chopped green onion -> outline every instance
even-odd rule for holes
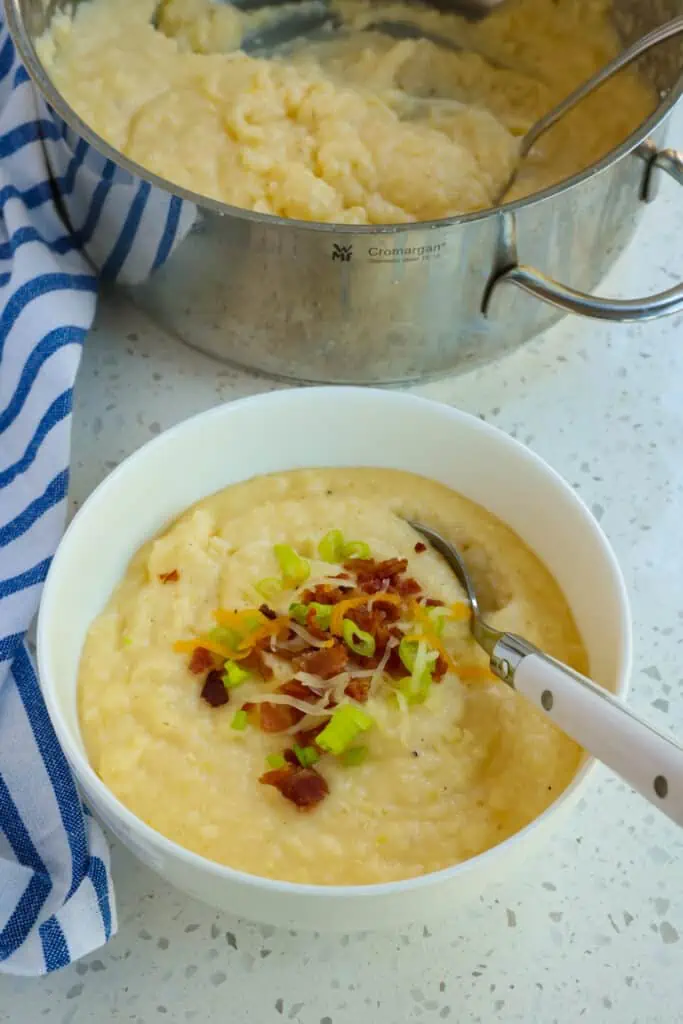
[[[307,604],[295,602],[289,605],[289,613],[290,617],[300,624],[305,625],[307,616],[308,608]]]
[[[400,643],[398,652],[400,659],[407,671],[412,673],[414,667],[418,649],[418,645],[416,641],[410,641],[403,638]]]
[[[342,626],[343,639],[349,648],[355,653],[361,656],[370,657],[375,654],[376,644],[374,637],[369,633],[360,629],[351,619],[343,619]]]
[[[222,626],[217,626],[210,630],[207,635],[209,639],[231,650],[237,650],[238,646],[242,639],[241,635],[235,630]]]
[[[332,606],[326,605],[316,602],[312,602],[309,607],[315,609],[315,617],[316,625],[322,629],[327,629],[331,626]]]
[[[306,768],[310,767],[318,761],[320,757],[319,752],[312,746],[301,747],[297,744],[293,744],[293,750],[296,757],[302,767]]]
[[[351,541],[343,545],[343,556],[344,560],[351,560],[356,558],[363,559],[367,559],[371,558],[371,551],[369,545],[362,541]]]
[[[309,604],[294,602],[289,606],[289,614],[293,618],[300,624],[306,626],[308,619],[308,614],[311,607],[315,612],[315,621],[317,626],[322,629],[328,629],[331,623],[332,607],[316,602]]]
[[[241,685],[250,678],[250,672],[244,669],[235,661],[227,660],[224,667],[225,671],[222,677],[222,680],[226,688],[230,689]]]
[[[423,703],[426,699],[429,693],[432,682],[432,678],[431,673],[427,672],[419,680],[412,676],[408,676],[399,681],[398,688],[409,704]]]
[[[429,608],[427,614],[432,626],[432,631],[437,637],[441,637],[443,633],[446,619],[450,615],[450,611],[447,607],[441,606]]]
[[[267,756],[266,761],[268,765],[271,769],[279,769],[285,767],[287,763],[283,755],[278,753],[274,753]]]
[[[338,756],[342,754],[353,742],[360,732],[370,729],[374,723],[372,718],[358,707],[348,704],[343,704],[335,710],[327,725],[316,738],[316,743],[320,748]]]
[[[329,563],[333,563],[342,562],[344,555],[344,540],[343,533],[337,529],[331,530],[323,537],[318,546],[318,551],[322,560]]]
[[[310,576],[310,564],[298,555],[294,548],[289,545],[278,544],[274,546],[274,553],[280,567],[283,577],[284,583],[297,586],[303,583]]]
[[[277,596],[282,590],[282,584],[280,579],[273,577],[265,578],[255,584],[255,589],[261,596],[267,600],[271,600]]]
[[[231,728],[238,731],[242,731],[248,726],[248,714],[246,710],[240,709],[235,714],[231,724]]]
[[[344,765],[348,767],[357,766],[364,762],[368,754],[368,748],[365,746],[357,746],[347,749],[341,756],[341,760]]]
[[[422,703],[427,698],[433,680],[432,673],[433,667],[438,657],[438,652],[428,650],[426,643],[422,641],[416,644],[412,641],[409,649],[405,640],[399,646],[399,655],[403,663],[411,672],[410,676],[400,681],[399,689],[409,703]],[[403,654],[401,654],[401,647],[406,644]],[[407,664],[412,660],[412,665]]]

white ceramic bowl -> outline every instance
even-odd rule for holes
[[[38,657],[42,689],[56,732],[88,803],[125,845],[172,883],[212,905],[255,920],[298,928],[348,930],[373,928],[447,912],[460,893],[479,892],[502,871],[571,804],[586,782],[593,762],[588,761],[567,791],[536,821],[500,845],[464,863],[417,879],[365,886],[331,887],[302,885],[260,878],[213,863],[178,846],[139,820],[107,788],[87,762],[77,720],[76,685],[79,658],[88,626],[102,609],[136,549],[174,517],[203,496],[257,474],[300,467],[365,465],[409,470],[438,480],[486,507],[513,528],[551,570],[569,601],[588,651],[593,676],[617,693],[625,693],[630,668],[631,636],[628,603],[622,576],[607,540],[587,509],[567,484],[537,456],[489,424],[440,404],[396,392],[349,388],[316,388],[276,392],[224,405],[190,419],[151,441],[120,465],[93,493],[70,525],[56,555],[45,586],[38,624]]]

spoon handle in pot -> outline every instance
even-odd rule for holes
[[[505,633],[501,639],[498,651],[494,651],[492,666],[497,674],[544,712],[556,725],[619,775],[636,790],[679,825],[683,825],[683,748],[637,715],[621,701],[592,681],[524,642],[528,654],[513,642],[521,639]],[[509,639],[512,657],[506,658],[504,651]]]

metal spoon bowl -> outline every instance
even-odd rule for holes
[[[548,655],[520,636],[495,629],[483,619],[472,579],[458,549],[432,528],[418,522],[407,520],[410,526],[426,540],[445,560],[463,586],[471,609],[470,626],[475,640],[488,654],[492,671],[497,677],[527,698],[562,730],[619,775],[654,805],[678,824],[683,826],[683,747],[638,716],[620,700],[588,678]]]
[[[579,103],[617,73],[632,63],[655,46],[676,36],[683,33],[683,14],[650,32],[635,42],[579,86],[563,100],[532,125],[521,139],[519,149],[519,162],[494,201],[494,206],[500,205],[518,177],[522,163],[539,139],[563,117],[576,107]]]

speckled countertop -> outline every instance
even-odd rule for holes
[[[576,810],[545,845],[533,851],[522,875],[453,910],[449,920],[382,934],[334,937],[280,932],[221,915],[170,889],[117,845],[113,853],[120,925],[118,936],[104,949],[56,975],[37,981],[0,978],[0,1021],[60,1024],[102,1024],[109,1021],[174,1024],[195,1020],[204,1024],[403,1024],[411,1021],[538,1022],[542,1024],[672,1024],[683,1021],[683,839],[675,827],[603,770]],[[636,660],[631,701],[658,725],[683,731],[683,316],[636,327],[610,327],[572,319],[510,359],[469,375],[418,388],[419,392],[481,415],[531,445],[578,489],[610,536],[625,572],[633,606]],[[273,385],[220,366],[165,336],[116,298],[106,299],[86,348],[75,408],[72,494],[77,503],[124,457],[155,433],[199,410]],[[606,294],[634,295],[667,287],[683,277],[683,208],[680,191],[670,184],[651,207],[633,245],[603,287]],[[683,136],[683,117],[679,113],[673,139]]]

